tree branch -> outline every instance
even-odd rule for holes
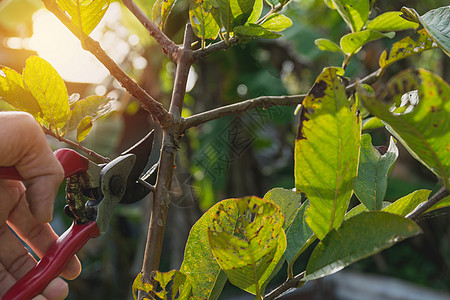
[[[160,30],[147,16],[137,5],[133,0],[122,0],[122,2],[136,17],[149,32],[150,34],[156,41],[161,47],[163,51],[168,57],[176,62],[177,58],[178,51],[180,47],[177,45]]]
[[[298,287],[306,272],[302,272],[294,277],[294,278],[288,280],[274,290],[272,291],[263,298],[265,300],[271,300],[276,298],[284,293],[290,289]]]
[[[192,35],[192,29],[189,23],[186,27],[184,45],[177,59],[177,67],[173,93],[169,112],[173,117],[174,123],[169,127],[163,129],[163,138],[157,180],[154,191],[153,208],[151,213],[147,241],[143,263],[142,274],[144,282],[150,282],[153,271],[158,270],[160,261],[167,215],[171,200],[171,194],[170,194],[173,172],[175,165],[175,155],[179,147],[181,116],[189,70],[193,62],[192,52],[190,46]],[[139,299],[145,295],[139,294]]]
[[[308,94],[300,94],[302,95],[280,96],[264,96],[221,107],[200,113],[194,115],[183,120],[183,125],[182,129],[185,130],[199,125],[209,121],[233,114],[246,111],[250,109],[262,107],[267,108],[274,106],[291,106],[301,104],[301,102]],[[381,69],[379,69],[372,73],[357,82],[368,84],[375,82],[381,75]],[[356,82],[346,86],[346,91],[348,94],[355,91],[357,83]],[[194,55],[195,57],[196,52],[195,50]]]
[[[422,203],[418,206],[410,213],[406,216],[406,218],[415,219],[425,212],[430,208],[443,199],[449,195],[450,195],[450,191],[446,189],[445,185],[434,194],[430,197],[428,201]]]
[[[194,127],[209,121],[233,114],[246,111],[247,110],[260,107],[267,108],[274,106],[291,106],[300,104],[302,100],[306,95],[307,94],[302,95],[280,96],[264,96],[252,99],[247,100],[233,104],[225,106],[220,107],[212,110],[200,113],[184,119],[183,130]]]
[[[48,128],[42,126],[44,133],[57,139],[58,141],[63,142],[80,150],[86,153],[87,155],[92,157],[98,160],[103,163],[107,163],[111,161],[111,159],[107,157],[105,157],[97,153],[92,150],[87,148],[80,144],[56,135],[55,133]]]
[[[163,128],[169,126],[172,122],[172,117],[164,108],[161,103],[160,103],[153,98],[124,72],[106,53],[101,47],[99,43],[88,36],[84,34],[80,36],[80,31],[76,26],[72,24],[69,16],[59,8],[55,0],[42,0],[47,9],[51,12],[81,41],[81,43],[84,49],[90,52],[99,60],[130,94],[134,96],[150,114]]]

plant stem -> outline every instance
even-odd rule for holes
[[[238,42],[238,38],[234,37],[231,38],[227,41],[223,40],[219,42],[212,44],[205,48],[199,49],[194,51],[193,54],[195,62],[199,62],[207,56],[213,53],[221,50],[225,50],[237,44]]]
[[[162,48],[163,52],[167,54],[170,59],[176,61],[176,57],[178,53],[179,47],[160,30],[147,16],[137,5],[133,0],[122,0],[122,3],[128,8],[130,12],[134,14],[137,18],[149,32],[150,34]]]
[[[292,288],[294,288],[298,287],[306,272],[302,272],[291,279],[289,279],[268,294],[262,299],[266,300],[270,300],[274,299],[282,294],[288,290]]]
[[[92,157],[103,163],[107,163],[111,161],[111,159],[107,157],[105,157],[97,153],[92,150],[87,148],[80,144],[64,138],[55,134],[55,133],[48,128],[42,126],[44,133],[57,139],[61,142],[63,142],[80,150],[86,153],[87,155]]]
[[[163,128],[172,123],[171,116],[162,105],[152,97],[126,74],[106,53],[101,47],[99,43],[83,33],[81,33],[79,28],[72,23],[70,18],[66,13],[61,10],[55,0],[42,0],[46,8],[51,12],[76,36],[81,42],[84,49],[92,53],[109,71],[121,84],[123,87],[141,103],[143,108],[149,112],[150,114]]]
[[[434,194],[430,197],[428,201],[422,203],[418,206],[410,213],[406,216],[406,218],[415,219],[425,212],[430,208],[443,199],[449,195],[450,195],[450,191],[445,188],[447,187],[443,186]]]
[[[170,192],[175,162],[175,155],[179,147],[181,117],[187,81],[190,67],[194,61],[190,45],[192,38],[192,29],[189,23],[186,27],[184,45],[177,57],[177,67],[173,93],[169,112],[173,117],[173,125],[163,129],[163,142],[160,155],[160,162],[157,179],[154,192],[153,207],[151,214],[146,247],[143,260],[142,277],[144,282],[150,282],[153,271],[158,270],[160,261],[167,214],[171,200],[171,196]],[[144,295],[139,294],[139,299]]]
[[[185,130],[189,128],[194,127],[209,121],[233,114],[249,110],[250,109],[262,107],[265,108],[269,108],[273,106],[289,106],[298,105],[306,95],[294,95],[290,96],[264,96],[221,107],[208,111],[200,113],[184,119],[184,123],[183,128]]]

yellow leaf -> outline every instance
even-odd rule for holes
[[[27,59],[25,68],[23,72],[23,81],[37,101],[42,111],[44,120],[57,130],[62,128],[66,123],[69,117],[70,107],[69,109],[68,93],[64,81],[53,67],[48,62],[41,58],[36,56],[33,56]]]
[[[104,96],[90,96],[86,98],[76,101],[69,106],[71,111],[69,120],[66,125],[62,131],[65,132],[76,128],[81,121],[87,116],[91,116],[93,121],[109,112],[111,109],[111,99]]]
[[[89,35],[98,24],[101,20],[106,12],[109,6],[110,2],[109,0],[58,0],[57,2],[59,6],[62,10],[66,12],[70,15],[72,24],[78,27],[83,34]]]
[[[77,139],[78,143],[79,143],[84,140],[91,130],[93,125],[92,122],[92,117],[90,116],[86,116],[88,117],[83,118],[81,122],[78,124],[77,131]]]
[[[26,89],[23,82],[22,75],[14,70],[7,67],[1,67],[0,72],[0,98],[9,104],[15,109],[28,112],[36,117],[41,113],[41,109],[38,103],[31,93]]]

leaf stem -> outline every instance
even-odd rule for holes
[[[428,201],[424,202],[419,205],[410,213],[406,216],[406,218],[415,219],[425,212],[430,208],[443,199],[449,195],[450,195],[450,191],[445,188],[447,187],[443,186],[434,194],[430,197]]]
[[[303,273],[297,274],[294,278],[290,279],[289,279],[272,291],[262,298],[265,300],[272,300],[283,294],[285,292],[289,290],[289,289],[296,288],[301,284],[301,280],[302,280],[305,274],[305,272],[301,272]]]
[[[53,131],[46,127],[42,126],[44,133],[57,139],[58,141],[63,142],[80,150],[86,153],[87,155],[92,157],[103,163],[107,163],[111,161],[111,159],[103,156],[90,149],[87,148],[80,144],[67,139],[60,136],[54,133]]]

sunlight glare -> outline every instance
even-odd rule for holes
[[[43,9],[36,12],[33,16],[33,35],[29,42],[29,48],[36,51],[38,55],[48,61],[58,72],[64,80],[74,82],[97,83],[101,83],[109,74],[106,68],[99,63],[94,56],[81,48],[80,42],[53,14]]]

